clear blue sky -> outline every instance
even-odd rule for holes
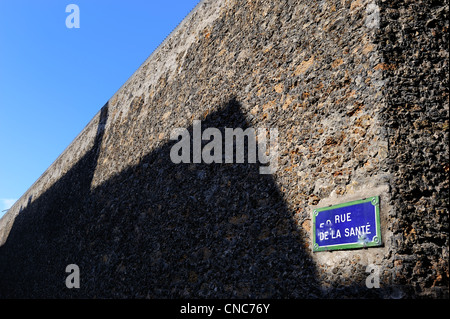
[[[108,100],[135,71],[164,39],[195,6],[198,0],[53,0],[0,0],[0,215],[29,188],[63,151]],[[78,5],[80,12],[80,28],[66,28],[66,6],[72,3]]]

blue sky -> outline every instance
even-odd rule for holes
[[[0,215],[31,186],[71,142],[108,100],[135,71],[164,39],[195,6],[199,0],[66,0],[0,0]],[[72,3],[78,5],[80,12],[80,28],[66,28],[67,6]]]

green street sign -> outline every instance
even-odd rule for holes
[[[381,237],[380,218],[379,196],[375,196],[364,199],[321,208],[314,209],[313,214],[313,252],[336,250],[362,248],[380,246],[382,245]]]

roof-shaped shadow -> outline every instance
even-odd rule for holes
[[[272,176],[259,174],[259,163],[227,164],[174,164],[170,159],[170,151],[174,140],[146,155],[139,164],[128,168],[92,190],[91,185],[103,136],[103,128],[108,116],[108,105],[102,108],[99,127],[93,148],[66,174],[42,195],[31,203],[17,216],[6,243],[0,249],[0,297],[69,298],[73,297],[128,298],[170,298],[197,297],[220,298],[269,298],[286,297],[305,298],[318,297],[320,290],[316,281],[315,267],[305,249],[303,240]],[[202,122],[202,128],[215,127],[223,131],[225,127],[246,129],[248,125],[237,101],[232,100],[217,111],[207,116]],[[68,264],[77,264],[80,269],[80,289],[68,289],[64,283],[68,274],[64,271]]]

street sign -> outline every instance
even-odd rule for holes
[[[313,212],[313,252],[336,250],[362,248],[378,246],[382,244],[381,238],[380,219],[379,196],[375,196],[369,198],[316,209]]]

